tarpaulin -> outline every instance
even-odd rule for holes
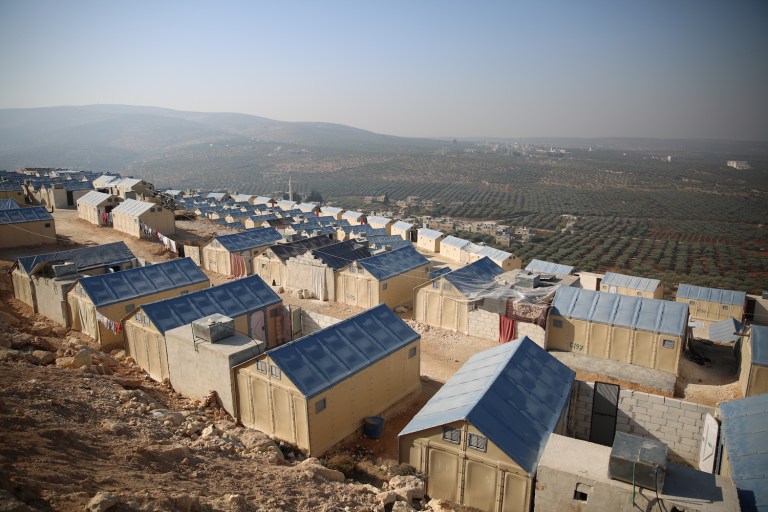
[[[501,315],[499,317],[499,339],[500,343],[506,343],[514,339],[515,339],[515,320],[506,317]]]

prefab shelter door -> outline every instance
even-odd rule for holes
[[[251,338],[261,341],[266,341],[266,335],[265,312],[262,309],[251,314],[249,318],[249,334]]]
[[[589,441],[595,443],[607,446],[612,446],[615,436],[619,394],[621,389],[618,385],[601,382],[596,382],[593,399],[590,434]]]

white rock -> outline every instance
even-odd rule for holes
[[[118,495],[108,492],[100,492],[91,499],[87,506],[87,510],[91,512],[104,512],[115,506],[119,501]]]

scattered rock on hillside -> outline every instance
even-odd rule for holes
[[[119,503],[119,496],[109,492],[100,492],[91,499],[87,506],[87,510],[91,512],[106,512]]]

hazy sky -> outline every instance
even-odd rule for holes
[[[242,112],[281,120],[336,122],[381,133],[409,136],[632,136],[768,140],[768,0],[630,0],[370,1],[249,1],[97,0],[0,0],[0,108],[101,104],[149,105],[183,110]]]

